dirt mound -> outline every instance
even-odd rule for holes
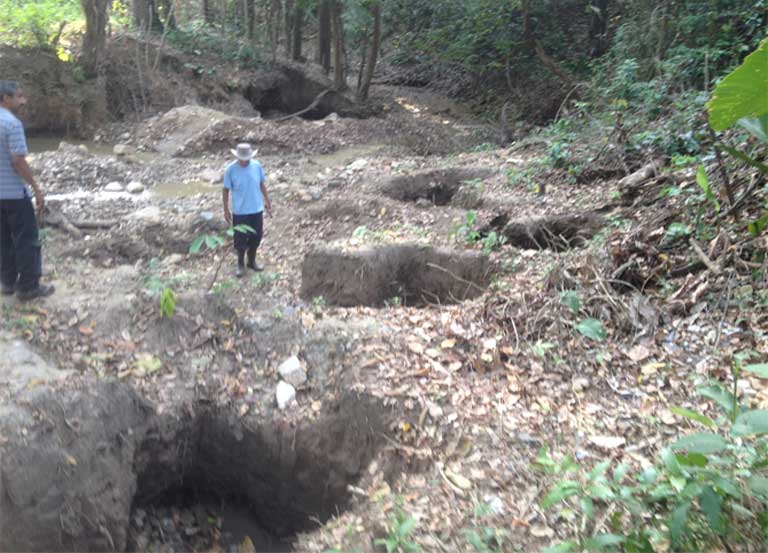
[[[102,83],[95,81],[77,82],[74,77],[74,64],[65,63],[58,59],[54,51],[39,49],[19,49],[0,45],[0,62],[3,78],[20,81],[29,101],[27,106],[20,115],[26,130],[29,134],[53,132],[81,136],[86,135],[94,128],[106,121],[106,110],[105,91]]]
[[[301,296],[309,300],[321,296],[330,304],[342,306],[381,306],[388,302],[416,306],[430,304],[455,303],[476,297],[483,293],[489,281],[490,271],[488,257],[478,252],[453,252],[420,245],[397,245],[374,248],[351,252],[325,249],[318,249],[306,255],[302,265],[302,277]]]

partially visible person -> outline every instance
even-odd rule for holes
[[[18,82],[0,79],[0,292],[4,295],[11,295],[15,292],[19,300],[25,301],[50,295],[54,292],[54,286],[41,284],[40,279],[42,273],[41,248],[37,221],[28,186],[33,190],[38,213],[42,215],[45,205],[44,196],[26,160],[28,151],[22,122],[14,115],[28,102]]]
[[[253,158],[256,153],[248,143],[237,144],[236,150],[231,150],[236,159],[228,165],[225,171],[222,196],[225,220],[231,225],[249,225],[254,232],[234,232],[234,247],[237,253],[237,261],[236,276],[242,277],[246,267],[256,271],[262,271],[263,267],[256,263],[256,253],[263,237],[263,212],[266,207],[267,214],[272,215],[272,206],[265,185],[265,178],[261,164]],[[230,192],[232,206],[230,211]]]

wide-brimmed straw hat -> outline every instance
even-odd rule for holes
[[[247,143],[242,143],[237,145],[236,149],[231,150],[232,154],[240,160],[250,160],[257,152],[257,150],[252,149],[251,145]]]

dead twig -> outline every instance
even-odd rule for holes
[[[692,248],[699,258],[714,275],[718,275],[721,273],[721,269],[711,260],[694,239],[691,239],[690,242]]]
[[[316,96],[310,105],[303,109],[295,113],[282,117],[272,120],[275,122],[282,122],[301,115],[315,108],[320,102],[324,96],[330,92],[330,89],[326,89]]]

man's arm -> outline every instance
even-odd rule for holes
[[[232,225],[232,217],[230,209],[230,201],[229,199],[230,195],[230,191],[226,188],[222,188],[222,199],[223,203],[224,215],[225,219],[230,226]]]
[[[264,202],[268,215],[272,216],[272,207],[271,202],[268,195],[265,184],[265,181],[262,179],[260,186],[263,198],[264,198]]]
[[[11,164],[16,172],[33,190],[35,197],[38,212],[42,213],[44,209],[44,198],[43,193],[36,181],[29,165],[24,155],[12,155],[11,160]]]

